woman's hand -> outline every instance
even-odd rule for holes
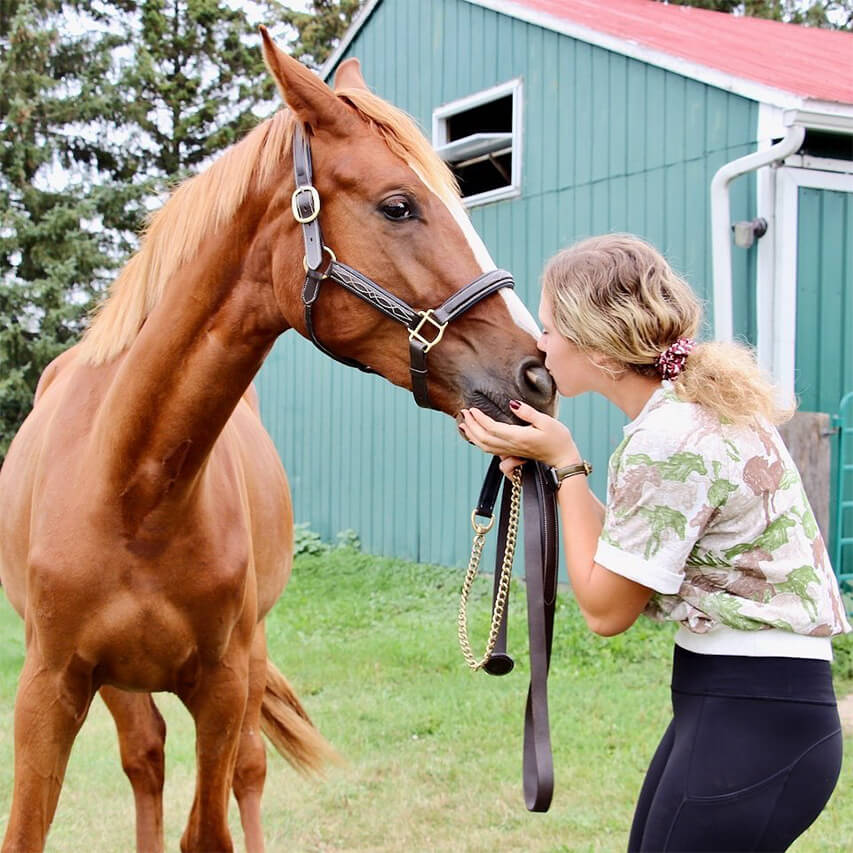
[[[529,425],[524,427],[497,422],[476,408],[462,410],[463,422],[458,426],[467,439],[485,451],[502,458],[501,469],[506,475],[525,460],[537,460],[556,468],[580,462],[581,458],[568,428],[558,420],[524,403],[513,401],[512,413]]]

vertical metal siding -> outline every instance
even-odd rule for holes
[[[522,197],[472,209],[472,219],[499,265],[514,271],[519,295],[536,314],[542,265],[555,251],[579,238],[604,231],[632,230],[659,246],[706,300],[711,294],[708,190],[714,171],[725,162],[755,149],[758,104],[663,70],[458,0],[383,0],[346,53],[360,58],[366,80],[376,92],[411,113],[429,136],[433,108],[519,76],[524,82]],[[418,409],[408,393],[327,360],[293,332],[277,344],[258,379],[263,413],[291,479],[296,517],[328,537],[345,528],[356,529],[368,551],[448,564],[463,562],[471,539],[467,520],[487,459],[459,439],[448,417]],[[608,455],[620,439],[625,417],[603,399],[588,397],[562,403],[561,412],[593,466],[592,486],[603,495]],[[751,337],[746,287],[751,253],[737,251],[734,260],[736,330]],[[752,217],[750,179],[741,179],[731,188],[734,218]]]

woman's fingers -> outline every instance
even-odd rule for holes
[[[524,464],[525,460],[514,456],[505,456],[501,458],[501,462],[499,466],[500,470],[508,477],[512,477],[512,472],[518,467]]]
[[[527,425],[506,424],[495,420],[476,408],[462,410],[463,421],[459,427],[467,438],[482,449],[496,455],[540,460],[548,464],[555,464],[565,459],[574,459],[578,454],[569,429],[556,419],[525,404],[519,404],[519,408],[511,407],[513,412],[519,415],[520,419],[529,421]]]
[[[509,404],[512,414],[534,426],[542,424],[542,417],[550,417],[520,400],[511,400]]]
[[[480,413],[481,417],[477,418],[471,410],[462,410],[463,422],[460,426],[466,436],[474,443],[482,449],[492,453],[498,453],[505,450],[502,445],[498,447],[499,440],[492,430],[493,421]]]
[[[525,437],[525,433],[531,428],[508,425],[494,420],[478,409],[462,409],[463,422],[460,426],[466,436],[479,447],[491,453],[498,455],[526,455],[529,451]]]

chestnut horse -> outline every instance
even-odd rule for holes
[[[250,853],[263,849],[259,802],[266,772],[262,730],[300,767],[315,768],[333,751],[311,725],[284,679],[267,659],[263,621],[289,578],[292,556],[292,512],[287,482],[271,440],[261,424],[251,382],[277,337],[288,328],[308,335],[301,295],[305,274],[302,226],[294,219],[292,145],[296,125],[310,137],[323,232],[336,255],[410,305],[431,309],[494,266],[463,211],[452,177],[409,118],[367,90],[354,59],[341,66],[334,90],[275,46],[263,30],[265,58],[288,108],[262,123],[203,173],[183,183],[153,219],[140,249],[119,275],[81,343],[58,358],[42,375],[33,410],[13,442],[0,475],[0,578],[8,598],[25,622],[26,654],[15,705],[13,794],[3,851],[42,850],[58,799],[69,753],[95,692],[99,690],[117,724],[122,761],[133,787],[137,813],[137,846],[147,852],[163,850],[162,804],[164,724],[149,694],[175,692],[195,719],[197,772],[195,795],[181,850],[232,850],[226,812],[233,787]],[[430,405],[453,416],[474,402],[500,416],[510,398],[522,398],[541,408],[552,404],[553,390],[535,346],[536,325],[511,290],[490,294],[451,324],[428,358]],[[410,389],[407,329],[330,282],[314,305],[313,333],[334,355],[365,363],[395,384]]]

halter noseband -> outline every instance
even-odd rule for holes
[[[358,361],[334,354],[318,340],[313,326],[312,311],[319,295],[321,283],[326,279],[332,280],[391,319],[404,325],[409,331],[410,372],[414,397],[419,406],[431,407],[427,386],[427,352],[439,343],[448,324],[486,297],[505,287],[514,287],[514,280],[509,272],[497,269],[485,273],[459,290],[437,308],[417,311],[395,295],[354,269],[338,261],[331,249],[324,245],[319,222],[320,197],[313,183],[310,142],[301,124],[297,123],[294,130],[293,147],[293,161],[296,186],[292,196],[292,209],[294,217],[302,226],[305,248],[304,262],[306,277],[302,293],[305,321],[311,340],[323,353],[340,362],[367,372],[376,372]],[[324,256],[328,256],[329,264],[321,270]]]

